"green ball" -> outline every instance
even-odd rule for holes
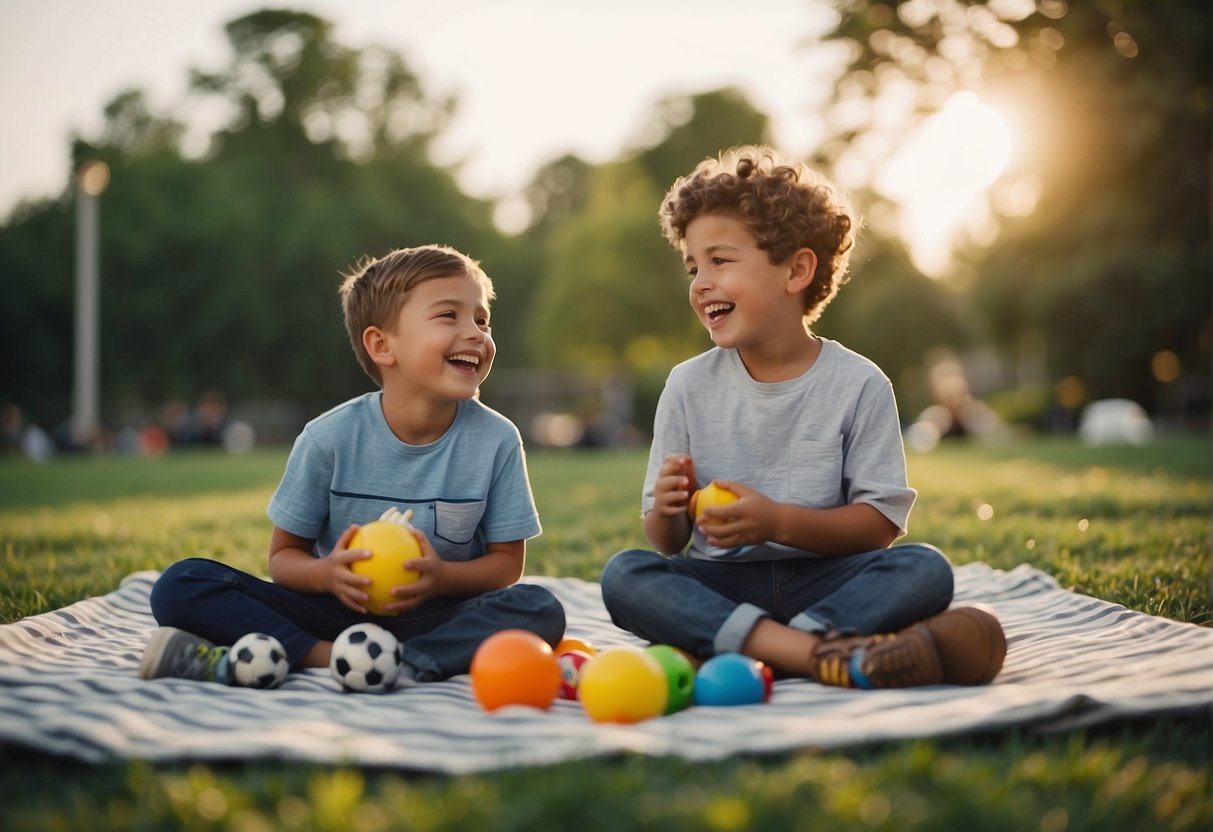
[[[666,707],[664,713],[668,715],[686,708],[692,701],[696,671],[694,666],[683,652],[669,645],[660,644],[651,646],[645,649],[661,666],[667,680],[668,692]]]

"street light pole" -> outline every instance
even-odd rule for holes
[[[99,426],[99,365],[98,242],[99,232],[98,199],[109,183],[109,168],[103,161],[91,161],[83,164],[77,172],[75,316],[75,330],[71,432],[74,445],[86,447],[93,443]]]

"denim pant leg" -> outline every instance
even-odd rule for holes
[[[176,563],[167,568],[153,586],[150,598],[152,612],[159,625],[177,627],[221,645],[230,645],[247,633],[260,632],[274,636],[281,642],[293,666],[320,640],[332,640],[345,628],[366,618],[345,606],[332,595],[302,593],[243,572],[220,562],[201,558],[190,558]]]
[[[244,635],[255,631],[273,635],[282,643],[293,666],[319,641],[332,641],[348,626],[370,620],[393,632],[402,643],[402,655],[421,681],[433,681],[468,671],[473,653],[486,636],[505,628],[529,629],[555,646],[565,631],[564,608],[548,590],[534,585],[516,585],[468,599],[432,598],[408,613],[392,617],[366,616],[348,608],[332,595],[302,593],[240,571],[216,561],[192,557],[168,567],[152,588],[151,607],[158,624],[180,628],[220,644],[230,645]]]
[[[566,622],[564,608],[556,597],[545,588],[531,584],[517,584],[470,598],[435,598],[428,600],[413,610],[391,618],[375,618],[377,622],[397,635],[401,642],[403,659],[415,669],[418,681],[437,681],[468,672],[476,649],[485,638],[503,629],[522,629],[536,634],[554,647],[564,635]]]
[[[618,552],[607,564],[600,578],[604,604],[616,625],[652,642],[675,646],[702,658],[725,652],[738,652],[757,621],[768,616],[773,600],[772,568],[770,562],[754,563],[721,562],[680,557],[666,557],[651,551],[635,549]]]
[[[955,586],[951,564],[940,550],[927,544],[908,544],[853,556],[805,561],[781,561],[777,570],[777,587],[782,615],[776,614],[794,628],[809,632],[837,631],[847,634],[873,634],[895,632],[945,610],[950,604]]]

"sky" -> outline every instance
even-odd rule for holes
[[[457,95],[461,105],[446,137],[436,148],[441,162],[461,161],[460,184],[475,197],[502,197],[517,193],[541,164],[571,151],[594,163],[614,158],[637,136],[656,102],[669,94],[702,92],[736,84],[771,118],[775,140],[788,152],[809,153],[822,134],[815,113],[838,69],[829,49],[810,45],[814,35],[826,28],[833,13],[825,0],[767,0],[751,5],[732,0],[377,0],[296,0],[280,5],[313,13],[334,23],[336,40],[349,47],[388,46],[402,53],[432,95]],[[18,200],[57,195],[67,181],[71,134],[97,135],[104,105],[125,88],[143,88],[157,108],[177,110],[185,98],[190,68],[218,70],[228,54],[222,26],[232,19],[271,4],[240,0],[105,0],[0,0],[0,103],[9,117],[0,137],[0,217],[6,217]]]

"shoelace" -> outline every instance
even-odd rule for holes
[[[816,674],[819,682],[826,685],[851,688],[856,687],[869,688],[871,684],[861,669],[866,645],[860,645],[847,654],[835,654],[822,659],[817,666]],[[871,637],[870,645],[897,639],[895,634],[879,634]]]
[[[221,647],[211,647],[204,644],[197,644],[192,655],[186,654],[184,665],[177,670],[185,672],[179,672],[172,674],[187,678],[205,680],[215,680],[217,664],[227,652],[227,648]]]

